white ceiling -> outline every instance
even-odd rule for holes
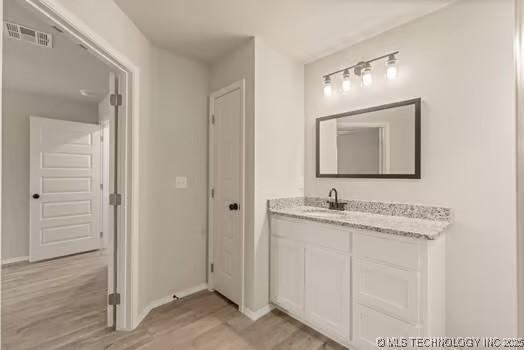
[[[225,54],[230,50],[242,44],[249,36],[260,36],[276,48],[303,62],[309,62],[436,10],[450,3],[450,0],[147,0],[115,0],[120,7],[153,42],[157,45],[209,63]]]
[[[17,90],[94,102],[98,101],[107,94],[110,68],[80,47],[67,36],[51,28],[51,24],[45,17],[38,15],[19,0],[4,0],[4,19],[38,30],[53,34],[53,48],[38,47],[24,42],[9,38],[4,33],[3,52],[3,83],[5,87]],[[80,94],[81,88],[94,92],[95,96],[85,97]]]

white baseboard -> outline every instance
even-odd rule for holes
[[[246,307],[244,308],[243,313],[245,315],[253,321],[255,321],[272,311],[275,307],[269,304],[261,308],[256,311],[253,311]]]
[[[152,310],[160,306],[168,303],[174,301],[173,296],[176,295],[180,299],[203,290],[207,290],[208,287],[206,283],[204,283],[178,292],[171,293],[167,296],[157,299],[149,303],[142,311],[137,318],[134,328],[138,326]]]
[[[23,257],[18,257],[3,259],[2,261],[2,265],[6,265],[21,262],[28,261],[29,259],[29,257],[27,256],[21,256]]]
[[[191,288],[186,289],[182,291],[174,293],[173,295],[175,295],[179,298],[181,298],[194,294],[203,290],[207,290],[208,286],[207,287],[207,283],[202,283],[202,284],[195,286]]]

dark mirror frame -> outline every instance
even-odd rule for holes
[[[316,178],[378,178],[401,179],[421,179],[421,98],[407,100],[358,110],[322,117],[316,118]],[[319,152],[320,122],[323,121],[367,113],[382,110],[394,108],[409,105],[415,105],[415,172],[412,174],[320,174],[320,154]]]

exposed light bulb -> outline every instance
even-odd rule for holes
[[[332,96],[332,86],[330,85],[325,85],[324,88],[324,94],[327,98],[328,97]]]
[[[323,87],[324,96],[328,97],[332,96],[333,91],[331,83],[331,80],[329,76],[328,76],[324,78],[324,89]]]
[[[396,66],[391,66],[387,68],[387,73],[386,73],[388,81],[389,80],[393,80],[397,77],[398,73],[398,70]]]
[[[386,75],[388,80],[394,80],[398,75],[398,69],[397,62],[398,62],[394,55],[390,55],[386,63],[387,70],[386,71]]]
[[[372,71],[370,65],[362,70],[362,81],[364,86],[369,86],[372,84],[373,80],[372,75]]]
[[[345,93],[351,89],[351,84],[350,75],[348,70],[345,70],[343,74],[343,77],[342,88]]]

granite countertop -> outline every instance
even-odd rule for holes
[[[268,201],[268,209],[270,213],[281,216],[307,220],[316,222],[350,227],[360,229],[369,230],[381,233],[398,235],[418,239],[434,240],[440,236],[452,222],[452,213],[449,208],[407,204],[366,201],[346,201],[348,208],[344,211],[336,211],[327,209],[327,200],[319,198],[300,197],[277,199]]]

